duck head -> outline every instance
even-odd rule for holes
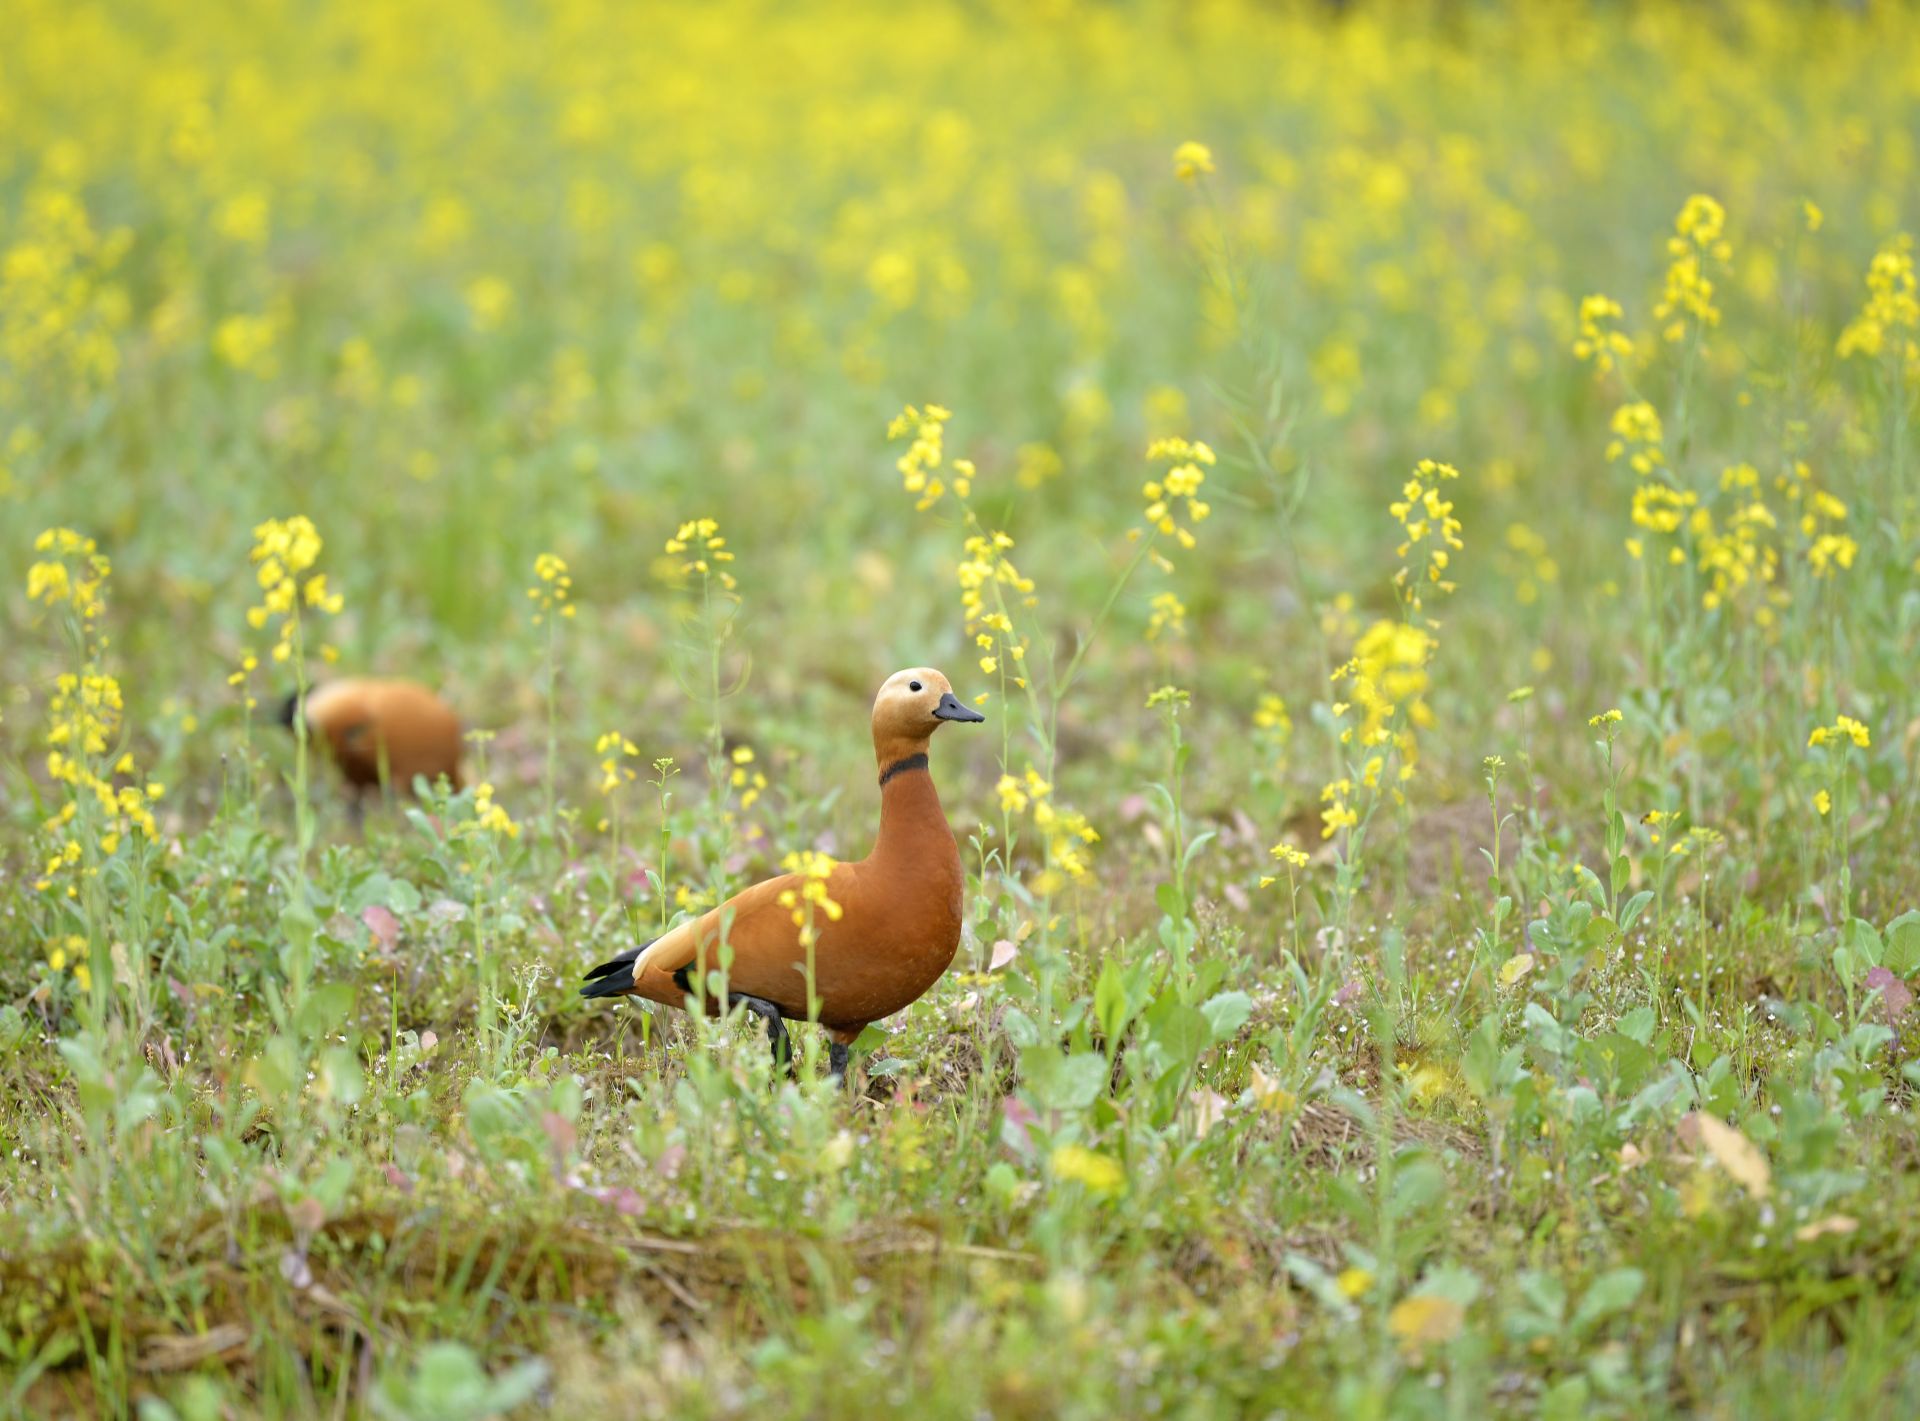
[[[945,722],[979,723],[986,717],[957,699],[947,678],[936,669],[921,667],[899,671],[887,679],[877,694],[872,715],[872,730],[877,758],[883,770],[905,758],[926,752],[932,734]]]

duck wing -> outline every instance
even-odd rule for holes
[[[637,953],[631,966],[635,977],[654,970],[670,976],[694,964],[704,954],[715,959],[722,941],[732,948],[736,963],[784,953],[797,941],[797,928],[792,919],[792,910],[778,902],[781,893],[799,887],[799,875],[785,874],[749,887],[707,913],[669,931]]]

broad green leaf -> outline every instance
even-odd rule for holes
[[[1020,1057],[1022,1082],[1037,1104],[1046,1109],[1066,1112],[1083,1110],[1108,1088],[1110,1069],[1105,1058],[1097,1053],[1064,1054],[1051,1046],[1039,1045],[1022,1050]]]
[[[1888,922],[1885,932],[1885,948],[1880,964],[1904,979],[1920,969],[1920,911],[1908,911]]]
[[[1637,1299],[1646,1281],[1641,1271],[1631,1267],[1622,1267],[1600,1275],[1589,1287],[1575,1310],[1569,1325],[1571,1331],[1577,1335],[1631,1306]]]
[[[345,1024],[355,1004],[356,994],[353,985],[347,982],[328,982],[309,990],[297,1010],[295,1020],[300,1031],[310,1040],[315,1041],[337,1034]]]
[[[1229,991],[1217,994],[1204,1003],[1201,1009],[1206,1018],[1214,1042],[1223,1042],[1234,1036],[1251,1016],[1253,1002],[1245,992]]]
[[[1623,933],[1631,930],[1654,897],[1652,890],[1644,889],[1634,895],[1621,907],[1619,929]]]

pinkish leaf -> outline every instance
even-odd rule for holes
[[[640,1195],[630,1186],[598,1188],[588,1191],[596,1200],[608,1204],[623,1216],[634,1217],[643,1212],[644,1205]]]
[[[685,1163],[687,1152],[685,1145],[673,1144],[663,1151],[656,1163],[656,1169],[663,1178],[675,1179]]]
[[[1001,1135],[1003,1144],[1017,1155],[1031,1158],[1036,1152],[1031,1129],[1039,1122],[1036,1113],[1017,1096],[1006,1096],[1002,1102],[1003,1121]]]
[[[297,1231],[308,1235],[315,1232],[325,1223],[325,1208],[317,1198],[308,1195],[288,1206],[286,1211],[289,1219]]]
[[[431,1030],[425,1030],[420,1033],[418,1039],[419,1050],[423,1054],[431,1051],[437,1046],[438,1040],[437,1033]]]
[[[989,966],[990,971],[1000,971],[1012,963],[1017,954],[1017,947],[1011,940],[1002,938],[996,941],[993,945]]]
[[[1883,1006],[1889,1019],[1897,1019],[1905,1014],[1914,1003],[1915,997],[1911,989],[1889,969],[1883,966],[1870,969],[1865,977],[1865,984],[1869,990],[1879,989]]]
[[[541,1123],[549,1141],[557,1164],[570,1156],[573,1152],[577,1142],[577,1130],[572,1122],[556,1112],[549,1111],[542,1114]]]
[[[280,1262],[280,1274],[295,1289],[304,1290],[312,1285],[313,1279],[307,1258],[303,1252],[293,1249],[288,1249],[283,1252]]]
[[[411,1194],[414,1189],[414,1182],[408,1175],[397,1166],[390,1162],[384,1166],[385,1176],[391,1186],[406,1194]]]
[[[368,906],[362,911],[361,920],[377,942],[386,947],[391,947],[397,942],[400,932],[400,924],[394,914],[384,906],[374,904]]]
[[[1362,993],[1362,983],[1356,978],[1346,983],[1336,991],[1332,998],[1332,1005],[1345,1007]]]

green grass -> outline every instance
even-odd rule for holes
[[[167,0],[90,11],[31,0],[0,67],[0,1416],[688,1416],[1897,1416],[1920,1410],[1916,1049],[1915,391],[1912,15],[1893,6],[799,7],[252,6],[218,18]],[[576,996],[585,970],[810,850],[858,857],[876,822],[867,705],[886,674],[935,663],[990,720],[938,736],[933,767],[969,872],[960,957],[928,997],[862,1040],[851,1090],[828,1084],[820,1032],[798,1026],[799,1079],[774,1079],[757,1028]],[[391,799],[354,827],[331,773],[263,715],[304,677],[404,673],[443,687],[475,730],[469,789]],[[260,524],[299,515],[340,608],[261,619]],[[887,421],[941,425],[940,498],[907,488]],[[707,516],[736,558],[701,574],[668,539]],[[541,553],[567,560],[570,617],[527,599]],[[1209,144],[1216,171],[1175,176],[1187,140]]]

